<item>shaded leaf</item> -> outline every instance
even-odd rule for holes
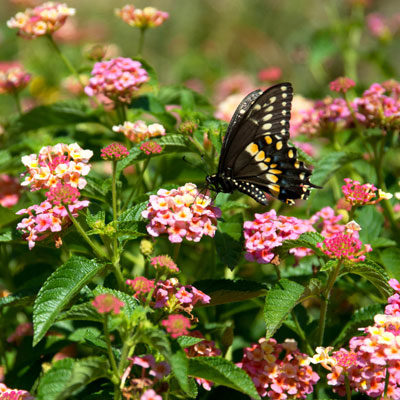
[[[301,234],[298,239],[289,240],[285,240],[281,246],[274,248],[274,253],[279,256],[280,259],[285,259],[289,254],[289,250],[293,248],[301,247],[305,247],[311,249],[318,255],[323,256],[322,251],[316,246],[318,242],[323,242],[324,238],[322,235],[317,232],[306,232]]]
[[[204,340],[204,338],[200,338],[191,336],[181,336],[177,338],[177,340],[178,344],[183,348],[189,347],[194,345]]]
[[[394,248],[390,248],[386,249],[381,253],[380,257],[383,264],[388,272],[389,275],[394,278],[400,281],[400,249],[396,247]]]

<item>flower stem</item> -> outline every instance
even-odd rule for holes
[[[86,86],[84,84],[81,80],[81,78],[77,70],[63,53],[57,44],[54,40],[54,38],[50,35],[46,35],[51,45],[56,52],[60,57],[66,66],[70,73],[76,77],[78,81],[82,86],[82,87]]]
[[[120,375],[118,371],[116,361],[113,353],[110,339],[110,335],[108,329],[108,314],[105,314],[105,319],[104,317],[103,325],[104,335],[107,347],[107,351],[111,367],[113,374],[113,378],[112,380],[114,384],[114,400],[119,399],[120,399],[120,393],[119,386],[116,382],[120,383],[119,382],[120,379]]]
[[[344,376],[345,380],[346,396],[346,400],[351,400],[351,391],[349,379],[347,373],[345,373]]]
[[[19,91],[17,91],[17,90],[13,92],[13,96],[15,100],[16,106],[19,116],[22,116],[22,110],[20,98]]]
[[[387,397],[387,394],[389,382],[390,375],[388,369],[388,365],[386,365],[385,383],[383,398],[384,399],[388,398]]]
[[[103,250],[96,244],[91,240],[75,217],[74,217],[69,209],[68,205],[66,205],[65,208],[68,214],[68,215],[78,232],[89,245],[92,249],[96,256],[101,259],[107,259],[107,256]]]
[[[140,28],[140,33],[138,45],[137,57],[142,57],[142,53],[144,45],[144,40],[146,28]]]
[[[322,293],[322,296],[320,310],[320,319],[318,331],[318,347],[323,345],[324,334],[326,321],[326,317],[331,291],[339,273],[342,262],[341,260],[338,260],[337,266],[330,272],[327,283],[326,288]]]

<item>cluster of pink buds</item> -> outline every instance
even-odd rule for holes
[[[5,384],[1,383],[0,384],[0,399],[5,400],[35,400],[35,399],[28,391],[24,390],[16,389],[12,389],[8,388]]]
[[[166,320],[161,321],[162,326],[164,326],[166,330],[171,336],[172,338],[176,338],[183,335],[188,335],[189,331],[188,330],[191,326],[190,319],[180,314],[170,314]]]
[[[215,357],[221,355],[221,350],[216,347],[215,342],[210,340],[206,340],[203,335],[200,331],[196,330],[189,333],[190,336],[199,338],[203,338],[205,339],[192,346],[185,348],[185,352],[189,358],[196,357]],[[195,377],[196,382],[204,388],[205,390],[210,391],[212,386],[214,385],[214,382],[207,380],[203,378],[199,378]]]
[[[340,77],[335,80],[331,82],[330,83],[330,90],[340,93],[345,93],[352,88],[355,87],[355,83],[352,79],[345,77]]]
[[[313,392],[313,388],[320,378],[312,369],[307,355],[300,352],[295,341],[288,338],[284,343],[280,344],[274,339],[269,339],[261,338],[258,342],[250,347],[245,348],[242,361],[237,365],[245,370],[252,379],[260,396],[272,399],[279,399],[296,398],[305,399],[307,395]]]
[[[341,349],[333,353],[322,365],[331,371],[327,376],[329,385],[333,386],[333,391],[342,396],[346,396],[346,378],[351,389],[374,398],[382,398],[387,381],[386,394],[386,399],[400,399],[400,377],[399,372],[400,354],[400,284],[394,279],[390,279],[389,284],[397,292],[388,299],[388,304],[385,309],[385,314],[379,314],[374,317],[374,325],[363,329],[364,336],[353,337],[349,343],[349,350]]]
[[[171,274],[175,274],[179,272],[180,270],[172,259],[172,258],[167,255],[162,255],[154,257],[153,257],[150,262],[150,263],[157,271],[161,271],[162,273]]]
[[[326,238],[322,243],[317,243],[317,247],[321,249],[323,253],[327,255],[330,258],[341,260],[346,260],[356,262],[364,261],[366,257],[365,254],[372,251],[372,247],[368,244],[363,245],[363,243],[359,240],[358,235],[359,226],[352,221],[344,227],[346,231],[337,233],[333,236]]]
[[[157,123],[148,125],[142,120],[138,120],[133,123],[125,120],[124,124],[112,127],[113,131],[123,133],[131,142],[135,143],[139,143],[143,141],[154,137],[163,136],[166,134],[165,128],[160,124]]]
[[[109,313],[115,314],[119,314],[121,309],[125,304],[116,297],[109,293],[105,294],[97,295],[95,298],[92,302],[92,304],[100,314]]]
[[[376,188],[374,185],[369,183],[363,184],[357,181],[353,180],[349,178],[345,178],[344,180],[346,184],[342,186],[342,190],[346,201],[352,206],[359,206],[366,205],[375,204],[379,202],[384,199],[389,199],[393,196],[389,193],[386,193],[381,190]]]
[[[148,74],[140,62],[127,58],[119,57],[107,61],[103,61],[95,63],[89,83],[85,88],[85,93],[89,96],[95,96],[101,101],[106,104],[112,102],[130,103],[135,91],[137,91],[141,85],[149,80]]]
[[[46,2],[32,9],[26,9],[25,12],[19,12],[7,22],[8,27],[18,29],[18,34],[23,37],[28,38],[34,38],[46,35],[50,35],[63,26],[68,16],[71,16],[75,14],[75,9],[69,7],[64,3],[59,3],[49,1],[51,2]]]
[[[126,399],[138,398],[141,393],[140,400],[162,400],[162,398],[153,388],[157,383],[165,377],[170,374],[171,369],[168,363],[164,361],[156,362],[154,356],[150,354],[142,356],[137,356],[129,357],[130,364],[124,372],[121,378],[121,385],[123,387],[123,394]],[[129,385],[124,385],[128,379]],[[141,372],[138,372],[138,368],[140,368]]]
[[[147,230],[149,234],[156,237],[162,234],[167,234],[169,239],[173,243],[179,243],[184,239],[197,242],[205,235],[213,237],[216,230],[217,218],[221,216],[221,211],[216,207],[212,206],[211,198],[199,192],[194,184],[188,183],[185,186],[170,190],[160,189],[156,195],[151,195],[147,209],[142,212],[143,217],[151,221],[147,226]]]
[[[28,171],[24,174],[25,178],[21,186],[31,186],[31,191],[42,189],[47,189],[57,184],[58,182],[67,183],[73,187],[81,189],[85,187],[87,182],[83,177],[89,173],[91,167],[89,161],[93,154],[92,150],[83,150],[77,143],[67,144],[60,143],[53,146],[48,146],[44,147],[39,151],[39,155],[33,154],[22,157],[22,163],[26,166]]]
[[[15,62],[0,62],[0,94],[14,94],[23,89],[27,86],[31,78],[31,75],[25,71],[23,67],[19,63]]]
[[[117,161],[121,160],[125,158],[129,155],[129,152],[127,148],[121,144],[116,142],[115,142],[100,150],[102,151],[101,152],[101,158],[105,160],[113,161]]]
[[[115,12],[122,20],[131,26],[138,27],[144,29],[156,27],[161,25],[165,20],[169,18],[169,13],[161,11],[153,7],[145,7],[144,9],[140,9],[136,8],[132,5],[126,5],[121,9],[116,9]]]
[[[153,141],[148,141],[146,142],[145,142],[140,145],[140,150],[141,150],[147,155],[155,154],[159,154],[161,153],[163,149],[162,146],[157,143]]]

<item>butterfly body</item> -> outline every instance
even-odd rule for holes
[[[293,204],[295,199],[304,199],[308,197],[311,187],[318,187],[309,182],[311,172],[302,162],[297,160],[297,150],[288,144],[289,134],[289,124],[293,94],[291,83],[281,83],[270,88],[263,92],[259,90],[252,92],[244,98],[237,108],[228,127],[223,143],[217,173],[213,175],[207,176],[206,180],[209,188],[217,192],[231,193],[235,190],[245,193],[264,205],[268,204],[268,200],[265,194],[269,194],[288,204]]]

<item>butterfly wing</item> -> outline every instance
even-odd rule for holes
[[[311,173],[302,162],[298,161],[296,149],[288,144],[289,135],[291,103],[293,96],[293,90],[290,83],[281,83],[268,89],[254,98],[250,98],[250,105],[244,108],[239,105],[230,124],[229,136],[225,140],[218,172],[230,176],[232,182],[238,190],[252,197],[262,204],[267,204],[266,192],[282,201],[290,203],[299,198],[308,198],[309,188],[314,186],[308,181]],[[255,92],[243,99],[245,100]]]

